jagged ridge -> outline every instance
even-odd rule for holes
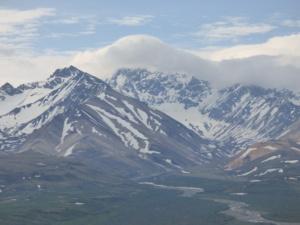
[[[8,107],[7,112],[1,115],[0,119],[1,145],[2,150],[12,152],[20,152],[33,151],[56,156],[71,157],[88,163],[103,170],[128,176],[133,176],[149,174],[156,172],[177,171],[185,172],[186,168],[207,162],[220,155],[217,150],[217,146],[201,137],[178,122],[157,110],[149,108],[146,104],[125,96],[115,91],[103,81],[79,70],[74,67],[69,67],[55,72],[47,81],[24,85],[22,91],[15,93],[11,96],[5,95],[4,105],[8,104],[7,100],[15,98],[15,108],[11,105],[12,110]]]
[[[223,146],[222,153],[232,156],[242,149],[256,142],[264,141],[277,136],[300,117],[299,95],[287,90],[266,89],[261,87],[255,86],[234,85],[230,87],[219,90],[212,88],[209,83],[187,75],[181,74],[166,74],[158,72],[151,72],[144,69],[122,69],[117,72],[107,81],[112,87],[121,92],[146,102],[150,105],[166,113],[200,134],[203,138],[207,138]]]

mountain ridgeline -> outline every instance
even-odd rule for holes
[[[153,72],[143,69],[121,69],[105,82],[70,65],[70,67],[56,70],[47,80],[15,86],[7,83],[0,88],[0,224],[8,225],[39,224],[105,224],[109,225],[130,224],[179,224],[224,224],[271,224],[299,224],[300,190],[300,95],[287,90],[267,89],[260,87],[237,84],[220,90],[213,88],[209,82],[184,74]]]
[[[15,87],[7,83],[0,88],[0,149],[8,153],[17,153],[36,152],[46,155],[71,158],[107,172],[128,177],[140,177],[174,171],[182,173],[188,173],[189,168],[223,158],[232,157],[252,144],[282,137],[287,128],[298,123],[300,116],[300,95],[287,90],[266,89],[255,86],[235,85],[221,90],[213,89],[209,82],[183,74],[170,74],[159,72],[153,72],[143,69],[121,69],[105,82],[72,66],[68,68],[58,69],[45,81],[26,84]]]
[[[221,147],[222,153],[227,155],[232,156],[242,149],[257,142],[264,141],[275,138],[285,131],[286,128],[295,122],[300,119],[300,94],[296,94],[288,90],[267,89],[256,86],[249,86],[237,84],[220,90],[215,89],[208,82],[200,80],[196,78],[182,74],[170,74],[158,72],[151,72],[144,69],[121,69],[115,73],[113,77],[107,80],[107,83],[120,92],[145,102],[171,116],[199,134],[204,138],[215,142]]]
[[[220,156],[212,142],[203,138],[177,121],[156,109],[150,107],[144,103],[113,90],[108,84],[97,78],[81,71],[72,66],[71,67],[58,70],[45,81],[27,84],[15,88],[7,84],[1,87],[1,100],[0,133],[1,137],[0,141],[1,151],[16,153],[31,151],[54,156],[74,158],[102,170],[124,176],[143,176],[155,173],[161,173],[171,171],[177,171],[185,173],[185,168],[208,162]]]

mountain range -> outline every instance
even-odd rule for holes
[[[17,153],[36,152],[46,155],[73,159],[107,172],[128,177],[141,177],[173,171],[189,174],[189,168],[216,160],[233,157],[233,161],[228,164],[226,168],[233,169],[237,177],[247,173],[257,167],[253,163],[276,162],[273,158],[281,153],[276,152],[277,155],[268,155],[271,146],[281,151],[290,152],[283,162],[283,166],[290,165],[297,166],[299,154],[299,135],[298,130],[300,118],[300,94],[288,90],[268,89],[256,86],[249,86],[238,84],[222,89],[214,88],[209,82],[184,74],[172,74],[160,72],[152,72],[145,69],[120,69],[109,79],[103,81],[74,67],[70,67],[56,70],[47,80],[14,87],[7,82],[0,89],[0,149],[7,153]],[[254,158],[253,152],[260,152]],[[260,149],[256,151],[249,151],[254,148]],[[269,169],[264,167],[265,172]]]
[[[121,94],[111,88],[108,84],[97,78],[72,67],[57,70],[45,81],[21,85],[16,88],[7,83],[1,87],[1,101],[0,131],[1,138],[0,143],[2,151],[13,153],[29,152],[37,152],[48,155],[74,158],[104,171],[126,176],[144,176],[148,174],[175,171],[186,173],[185,168],[208,162],[218,156],[217,147],[210,141],[203,138],[177,121],[156,109],[150,107],[146,104],[135,99]]]
[[[183,74],[170,74],[159,72],[153,72],[143,69],[119,69],[112,77],[106,81],[110,86],[124,94],[145,102],[171,116],[199,134],[203,138],[211,140],[221,146],[223,153],[229,156],[234,156],[235,154],[248,146],[257,142],[265,141],[277,137],[289,126],[299,120],[300,116],[300,94],[284,89],[280,90],[276,89],[268,89],[257,86],[253,86],[237,84],[221,89],[214,88],[209,82],[201,80],[197,78]]]
[[[300,179],[299,172],[300,174],[300,169],[299,165],[300,161],[300,119],[287,128],[282,134],[275,139],[264,142],[255,143],[235,156],[233,160],[224,167],[228,170],[232,172],[233,175],[243,177],[249,177],[257,179],[264,177],[280,177],[284,179],[296,180]]]

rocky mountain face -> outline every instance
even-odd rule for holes
[[[294,180],[299,180],[300,178],[299,174],[300,170],[300,146],[294,143],[291,143],[287,140],[279,140],[277,141],[270,141],[259,143],[252,145],[247,149],[242,152],[232,161],[225,166],[225,167],[232,175],[240,177],[246,177],[259,180],[268,177],[280,177],[285,179]]]
[[[290,126],[283,132],[278,136],[275,139],[264,142],[256,143],[252,145],[248,148],[243,151],[239,154],[230,162],[224,167],[234,175],[243,177],[245,176],[253,178],[258,178],[270,176],[277,177],[282,177],[286,179],[295,180],[300,179],[299,172],[300,174],[300,119]]]
[[[256,86],[234,85],[230,87],[219,90],[212,87],[209,83],[187,75],[181,74],[169,74],[158,72],[151,72],[144,69],[121,69],[114,74],[107,82],[115,89],[127,95],[147,103],[171,116],[199,134],[204,138],[213,141],[221,147],[223,153],[231,157],[241,150],[257,142],[266,141],[275,137],[300,118],[300,95],[287,90],[266,89]]]
[[[27,84],[14,88],[10,84],[6,84],[0,88],[1,107],[0,112],[0,146],[2,151],[14,153],[29,152],[37,152],[48,155],[72,158],[88,164],[105,171],[126,176],[142,176],[169,171],[179,171],[187,174],[186,168],[210,161],[223,155],[212,141],[206,140],[182,124],[156,109],[150,107],[146,104],[135,99],[121,94],[115,91],[107,84],[101,80],[71,66],[71,67],[58,70],[45,81]]]
[[[272,163],[285,156],[279,171],[290,171],[285,167],[297,165],[300,146],[299,130],[300,112],[300,96],[288,90],[265,89],[255,86],[234,85],[220,90],[214,89],[208,82],[183,74],[167,74],[159,72],[151,72],[144,69],[121,69],[110,79],[105,82],[72,66],[68,68],[59,69],[45,81],[26,84],[15,87],[7,83],[0,87],[0,147],[2,151],[11,153],[36,152],[54,156],[72,158],[108,172],[131,177],[141,176],[172,171],[188,172],[188,168],[220,158],[239,154],[226,166],[238,175],[262,174],[269,169],[274,169]]]

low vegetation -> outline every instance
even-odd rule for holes
[[[197,193],[190,197],[181,196],[182,192],[175,190],[156,188],[149,185],[143,185],[91,169],[87,166],[65,159],[61,160],[36,154],[25,154],[18,156],[5,155],[1,156],[0,185],[0,225],[7,225],[42,224],[66,225],[97,224],[106,225],[172,225],[250,225],[255,223],[240,221],[232,216],[225,215],[221,212],[228,209],[228,204],[214,201],[212,199],[227,199],[249,203],[248,209],[262,212],[263,217],[273,221],[300,222],[299,210],[300,206],[300,182],[294,180],[268,179],[257,182],[251,182],[245,179],[230,178],[222,177],[220,172],[213,167],[204,169],[196,168],[193,174],[166,174],[147,179],[146,181],[171,186],[204,188],[205,192]],[[245,195],[231,195],[234,193],[245,193]],[[256,223],[265,225],[268,223]]]

